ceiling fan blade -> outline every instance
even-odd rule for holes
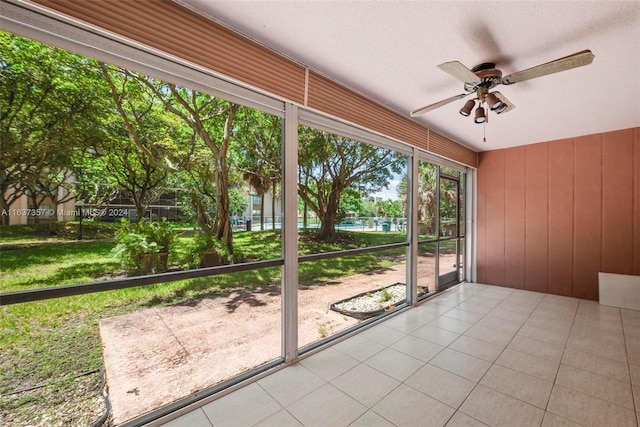
[[[475,92],[460,94],[440,101],[415,110],[409,113],[411,117],[415,117],[420,116],[430,111],[445,105],[474,93]]]
[[[590,50],[584,50],[565,57],[521,71],[513,73],[502,78],[502,83],[506,85],[532,79],[586,65],[590,64],[593,60],[594,56]]]
[[[495,91],[497,92],[491,92],[502,102],[507,106],[503,111],[500,107],[496,112],[496,114],[502,114],[510,111],[516,107],[503,95],[499,92]]]
[[[474,73],[461,63],[458,61],[452,61],[450,62],[446,62],[437,66],[438,68],[464,83],[475,83],[480,81],[480,78]]]

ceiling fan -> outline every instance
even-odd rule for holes
[[[487,119],[483,103],[486,103],[490,111],[501,114],[509,111],[516,107],[507,98],[498,91],[488,92],[499,84],[509,85],[590,64],[593,60],[594,56],[590,50],[585,50],[524,70],[513,73],[503,77],[501,71],[495,68],[495,64],[490,62],[479,64],[470,70],[460,62],[456,61],[446,62],[437,67],[464,83],[464,88],[466,92],[417,109],[410,113],[410,117],[416,117],[457,100],[475,94],[475,98],[466,102],[460,112],[464,116],[469,116],[475,105],[475,101],[478,101],[478,107],[475,112],[474,123],[484,123]]]

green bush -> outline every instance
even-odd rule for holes
[[[148,273],[166,271],[167,255],[174,244],[177,233],[165,219],[159,222],[151,222],[144,220],[136,224],[131,224],[124,218],[115,236],[117,245],[113,248],[112,253],[120,262],[123,269],[130,273]]]
[[[210,252],[215,252],[219,257],[221,264],[228,264],[231,260],[231,255],[226,247],[217,239],[213,235],[199,231],[194,237],[190,249],[190,254],[188,264],[190,268],[198,268],[202,266],[203,254]]]

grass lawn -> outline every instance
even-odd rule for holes
[[[72,378],[102,366],[102,351],[98,328],[99,319],[154,306],[189,302],[237,288],[258,288],[280,283],[280,267],[273,267],[250,271],[127,289],[0,307],[0,425],[70,425],[90,423],[93,419],[79,421],[77,413],[86,413],[86,408],[71,407],[67,412],[60,410],[68,402],[80,399],[78,383]],[[71,231],[55,242],[38,234],[38,227],[24,226],[22,236],[10,227],[3,227],[0,234],[0,293],[5,292],[88,282],[123,276],[118,262],[110,255],[115,243],[109,237],[114,233],[110,223],[105,229],[84,227],[83,234],[88,238],[85,230],[100,240],[75,242],[73,225],[66,225]],[[397,256],[405,253],[403,248],[380,253],[353,255],[332,259],[301,263],[299,267],[299,282],[304,285],[310,285],[390,266],[397,263]],[[239,262],[281,257],[281,242],[279,231],[238,232],[234,236],[234,255]],[[299,245],[300,255],[378,245],[401,241],[406,237],[400,233],[357,233],[341,233],[342,239],[336,243],[320,243],[301,237]],[[180,237],[168,263],[178,269],[187,254],[191,237]],[[11,394],[16,391],[43,384],[51,385],[30,392]],[[80,406],[96,406],[95,400],[86,400]]]

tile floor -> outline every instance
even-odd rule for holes
[[[168,423],[168,427],[251,426],[500,426],[637,426],[640,422],[640,312],[601,306],[597,302],[478,284],[463,284],[337,344]]]

